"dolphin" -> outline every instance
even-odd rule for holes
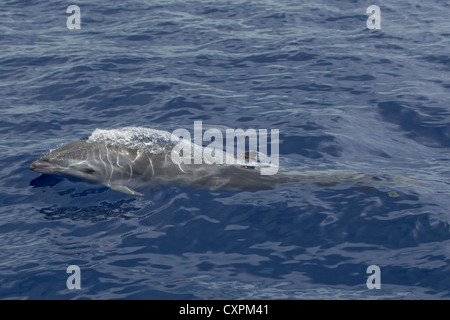
[[[95,132],[89,139],[76,141],[62,146],[50,152],[31,164],[30,169],[39,173],[71,177],[97,184],[102,184],[116,191],[135,196],[143,196],[143,194],[135,190],[166,185],[194,186],[214,190],[262,190],[273,189],[280,185],[296,183],[308,183],[319,186],[334,186],[338,184],[347,183],[361,184],[369,182],[380,182],[378,178],[345,170],[293,171],[271,175],[261,175],[256,166],[245,164],[230,165],[208,164],[176,164],[172,159],[171,151],[173,147],[169,132],[154,130],[146,136],[141,136],[126,135],[127,131],[112,131],[104,130]],[[248,164],[255,153],[245,152],[245,158]]]
[[[218,189],[239,190],[272,189],[275,185],[273,180],[265,176],[261,176],[258,171],[249,166],[238,166],[195,164],[175,164],[171,159],[170,153],[152,154],[144,150],[119,147],[99,142],[90,142],[86,140],[80,140],[63,146],[45,155],[30,165],[31,170],[41,173],[71,177],[98,184],[102,184],[113,190],[132,195],[142,196],[143,194],[134,190],[161,185],[193,185],[214,190]],[[275,183],[286,183],[290,181],[289,177],[280,178]]]

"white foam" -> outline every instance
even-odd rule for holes
[[[145,150],[152,153],[159,154],[166,152],[172,149],[174,145],[171,139],[172,135],[170,132],[142,127],[125,127],[118,129],[95,129],[87,141],[90,142],[104,142],[111,146],[122,147],[138,150]]]

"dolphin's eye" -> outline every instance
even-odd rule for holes
[[[82,170],[84,171],[84,172],[89,174],[93,174],[91,173],[95,172],[95,170],[91,168],[86,168]]]

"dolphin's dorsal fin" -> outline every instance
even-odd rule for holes
[[[254,169],[255,167],[251,165],[247,165],[247,163],[251,162],[249,161],[252,160],[256,161],[257,153],[258,152],[254,151],[250,150],[251,151],[246,151],[235,155],[235,159],[241,159],[243,158],[245,163],[244,164],[243,163],[241,167],[248,169]]]
[[[246,151],[235,155],[235,159],[242,158],[244,158],[246,162],[247,161],[250,159],[254,160],[255,158],[256,160],[257,152],[255,151]]]
[[[108,187],[112,190],[120,192],[126,194],[140,196],[144,196],[144,194],[138,192],[124,185],[105,185]]]

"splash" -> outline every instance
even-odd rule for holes
[[[118,129],[95,129],[87,141],[92,143],[101,142],[107,143],[108,145],[118,147],[124,147],[136,150],[145,150],[153,154],[161,154],[170,151],[174,145],[171,132],[141,127],[125,127]]]

